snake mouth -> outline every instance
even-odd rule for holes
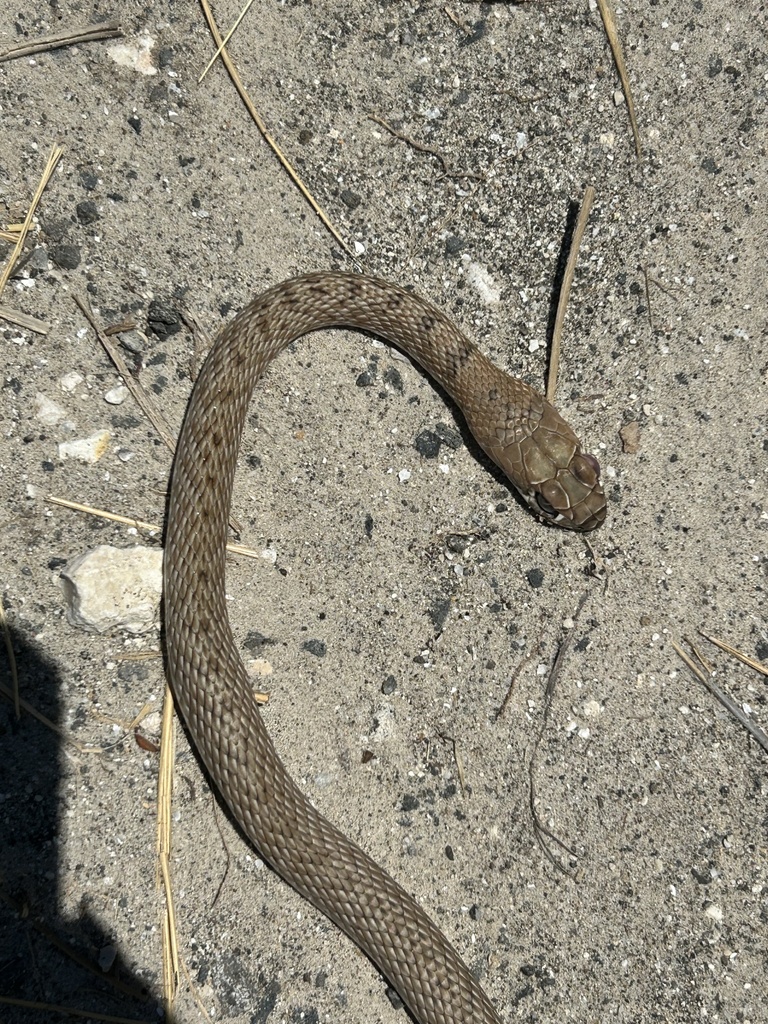
[[[554,526],[561,529],[569,529],[575,532],[589,532],[598,528],[604,521],[606,517],[606,508],[604,496],[600,493],[594,496],[594,500],[580,502],[578,506],[570,509],[566,512],[560,511],[555,508],[539,495],[534,495],[531,505],[545,524]]]

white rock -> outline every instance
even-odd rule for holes
[[[128,395],[128,388],[123,385],[118,385],[107,392],[104,396],[105,401],[109,404],[117,406],[122,404]]]
[[[130,68],[144,75],[152,76],[157,74],[157,68],[152,64],[151,51],[156,40],[146,32],[134,42],[123,42],[107,47],[107,52],[116,64]]]
[[[481,265],[475,262],[470,262],[465,271],[466,277],[470,284],[476,289],[482,300],[488,305],[494,305],[500,302],[501,293],[489,271]]]
[[[35,418],[47,426],[52,426],[62,421],[66,416],[65,410],[55,402],[48,398],[42,393],[38,392],[35,397]]]
[[[390,739],[396,732],[396,724],[393,709],[389,706],[384,706],[375,713],[376,725],[371,736],[371,740],[376,743],[383,743]]]
[[[79,384],[83,382],[83,377],[75,371],[72,371],[61,377],[60,384],[63,390],[67,392],[72,392],[77,388]]]
[[[162,550],[138,546],[123,549],[102,545],[75,558],[62,573],[62,579],[68,619],[72,624],[91,632],[103,633],[116,627],[135,634],[144,633],[158,627],[162,577]]]
[[[273,674],[273,668],[267,660],[262,658],[255,659],[251,659],[246,662],[246,669],[250,677],[261,677]]]
[[[76,459],[85,463],[94,464],[100,459],[106,450],[110,440],[110,433],[105,430],[97,433],[88,438],[78,439],[73,441],[60,443],[58,449],[60,460]]]

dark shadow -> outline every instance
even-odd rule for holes
[[[552,353],[552,342],[560,294],[570,252],[580,207],[577,202],[570,200],[568,206],[567,214],[553,280],[546,336],[548,354]]]
[[[114,940],[90,905],[91,893],[83,891],[76,919],[60,916],[61,857],[66,857],[66,847],[59,847],[63,742],[59,735],[23,709],[18,722],[11,702],[0,695],[0,971],[0,997],[79,1009],[89,1013],[107,1014],[138,1021],[157,1022],[158,995],[148,992],[145,984],[128,970]],[[24,700],[59,728],[65,729],[60,700],[61,678],[57,667],[40,648],[17,629],[10,632],[18,668],[20,692]],[[49,1009],[44,1010],[1,1002],[0,1009],[1,1024],[47,1024],[70,1018]],[[0,682],[10,689],[11,677],[5,644],[0,642]]]

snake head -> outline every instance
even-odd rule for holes
[[[556,474],[541,482],[526,496],[530,504],[544,520],[558,526],[583,532],[594,530],[603,523],[606,516],[606,501],[600,478],[600,467],[596,458],[590,454],[577,450],[566,467],[557,469]]]
[[[541,399],[537,420],[526,425],[508,420],[504,429],[496,431],[495,444],[483,446],[539,518],[558,527],[584,532],[591,531],[602,524],[606,516],[606,500],[600,477],[600,467],[596,457],[582,451],[578,438],[553,407]]]

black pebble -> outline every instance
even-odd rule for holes
[[[306,641],[302,645],[302,649],[318,657],[325,657],[327,650],[327,646],[323,641],[315,639]]]
[[[91,200],[84,200],[76,205],[76,215],[81,224],[87,225],[99,220],[99,215],[96,204]]]
[[[389,675],[385,681],[381,684],[381,692],[385,695],[390,695],[395,692],[397,684],[394,675]]]
[[[538,568],[530,569],[526,574],[526,577],[530,586],[536,590],[542,586],[544,579],[544,574],[542,570]]]
[[[177,312],[161,300],[153,300],[148,307],[147,320],[148,329],[161,339],[179,332],[181,328],[180,318]]]
[[[351,210],[355,210],[361,203],[363,201],[359,195],[345,188],[340,194],[341,201]]]
[[[62,244],[54,247],[50,253],[52,260],[60,269],[74,269],[79,266],[81,259],[81,252],[79,247],[73,244]]]
[[[428,429],[424,429],[417,434],[414,440],[414,446],[421,456],[428,459],[434,459],[438,457],[442,441],[438,434]]]

